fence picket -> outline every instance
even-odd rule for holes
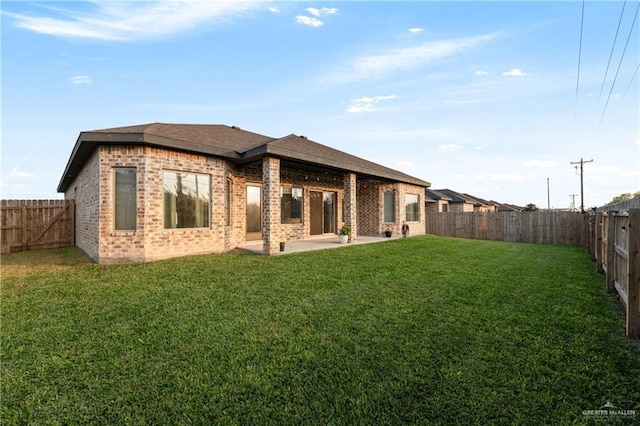
[[[75,205],[73,200],[1,200],[0,206],[1,218],[1,253],[8,253],[14,251],[22,251],[43,248],[55,248],[73,245],[75,241]]]
[[[640,338],[640,196],[613,205],[601,207],[594,212],[586,214],[575,212],[556,211],[518,212],[426,212],[426,233],[442,236],[515,242],[558,244],[573,244],[583,246],[595,262],[597,271],[605,274],[606,292],[616,292],[625,306],[626,330],[627,336],[631,338]]]
[[[583,215],[578,212],[551,212],[541,211],[539,212],[482,212],[478,213],[468,212],[427,212],[426,217],[426,232],[433,235],[466,238],[518,242],[560,244],[572,244],[583,245],[581,230]]]

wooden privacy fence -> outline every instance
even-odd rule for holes
[[[590,235],[587,249],[596,263],[598,272],[606,274],[606,290],[611,293],[616,292],[624,305],[626,320],[626,335],[631,338],[640,338],[640,197],[635,198],[615,205],[598,208],[595,213],[588,214],[585,219],[585,226]]]
[[[515,242],[582,245],[585,238],[585,230],[583,224],[583,215],[578,212],[556,211],[538,211],[534,212],[426,212],[426,233],[435,235],[464,238]]]
[[[74,236],[75,224],[75,205],[73,200],[1,200],[0,206],[1,214],[1,233],[0,237],[1,245],[1,253],[38,249],[63,247],[75,244]]]
[[[459,212],[426,213],[426,233],[442,236],[515,242],[562,244],[573,244],[585,247],[596,263],[598,272],[606,274],[606,291],[617,293],[625,308],[626,326],[627,337],[640,339],[640,196],[611,206],[605,206],[585,214],[577,212],[555,211],[521,212],[487,212],[483,213]]]

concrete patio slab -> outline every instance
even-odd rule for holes
[[[338,239],[338,235],[315,237],[302,240],[294,240],[286,242],[284,251],[275,254],[280,255],[294,253],[335,248],[346,247],[354,245],[365,244],[388,241],[403,237],[399,236],[386,237],[366,236],[358,236],[355,243],[341,244]],[[238,247],[237,250],[257,254],[265,254],[263,251],[263,244],[262,240],[258,240],[248,242]]]

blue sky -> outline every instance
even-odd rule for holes
[[[638,68],[640,62],[638,1],[585,2],[575,1],[551,2],[421,2],[216,2],[194,1],[126,2],[2,2],[2,198],[60,198],[55,189],[80,131],[154,122],[227,124],[278,138],[293,133],[430,181],[433,189],[447,188],[506,203],[547,205],[547,179],[551,208],[569,208],[572,193],[579,208],[580,180],[571,162],[594,159],[584,166],[585,208],[604,204],[620,193],[640,191],[639,81]]]

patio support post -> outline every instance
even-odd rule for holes
[[[349,237],[349,242],[356,242],[357,238],[357,220],[356,183],[356,173],[346,173],[344,177],[344,202],[345,206],[344,211],[345,216],[344,219],[345,225],[351,227],[351,233]]]
[[[262,202],[263,210],[263,251],[267,254],[274,254],[279,252],[279,244],[282,240],[281,231],[280,180],[280,160],[276,158],[265,157],[262,164],[263,178]]]

